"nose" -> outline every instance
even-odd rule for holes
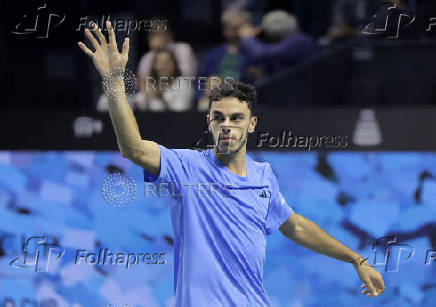
[[[223,134],[225,134],[230,133],[230,129],[229,127],[230,123],[230,119],[228,118],[225,119],[225,120],[220,123],[220,127]]]
[[[231,129],[226,127],[222,127],[221,132],[222,130],[222,134],[228,135],[226,134],[231,134]]]

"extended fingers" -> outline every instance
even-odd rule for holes
[[[84,43],[80,42],[78,42],[78,45],[87,55],[92,56],[93,54],[93,53]]]
[[[100,45],[95,38],[91,32],[87,27],[85,30],[85,34],[87,38],[88,38],[95,49],[96,51],[100,46]]]
[[[105,36],[102,34],[101,29],[96,25],[98,24],[93,23],[93,25],[92,29],[97,36],[99,40],[102,45],[107,43]]]
[[[128,56],[129,50],[129,44],[130,42],[128,37],[126,38],[125,39],[125,40],[123,44],[122,51],[122,55],[124,56]]]
[[[108,19],[106,22],[109,34],[109,44],[116,47],[116,39],[113,27],[112,26],[110,21]]]

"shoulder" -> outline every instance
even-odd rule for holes
[[[140,60],[138,61],[137,70],[138,75],[146,75],[149,73],[148,71],[150,67],[153,54],[152,55],[152,51],[149,51],[141,56]]]
[[[163,145],[159,144],[157,145],[160,147],[161,153],[172,153],[176,155],[181,158],[191,159],[194,158],[198,158],[204,155],[203,154],[201,151],[200,151],[192,149],[177,149],[169,148]]]
[[[165,172],[176,172],[175,176],[180,178],[185,176],[185,179],[191,176],[199,164],[203,161],[202,157],[202,153],[196,150],[188,149],[173,149],[159,144],[160,152],[161,169],[165,169]]]
[[[188,53],[186,52],[192,53],[193,51],[193,50],[190,44],[183,42],[176,42],[170,45],[170,49],[175,53]]]
[[[278,181],[275,173],[273,169],[273,168],[269,162],[259,162],[252,160],[253,168],[253,173],[256,178],[254,179],[260,181],[258,182],[263,182],[267,185],[270,186],[271,189],[275,189],[278,185]]]
[[[262,178],[269,177],[273,174],[271,166],[269,162],[260,161],[256,161],[251,158],[251,157],[247,155],[247,160],[250,161],[251,164],[253,169],[253,174]]]
[[[142,55],[139,61],[139,63],[141,63],[145,62],[150,59],[151,59],[154,53],[153,51],[148,51],[148,52]]]

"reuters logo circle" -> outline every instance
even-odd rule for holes
[[[133,202],[136,196],[136,184],[134,180],[130,177],[125,174],[121,173],[115,173],[108,176],[105,180],[102,187],[102,194],[104,199],[108,204],[119,207],[125,206]]]

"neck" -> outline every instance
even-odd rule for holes
[[[216,148],[214,148],[214,153],[218,160],[224,165],[233,173],[239,176],[245,177],[247,175],[246,172],[246,150],[245,146],[238,151],[234,153],[230,154],[218,154]]]

